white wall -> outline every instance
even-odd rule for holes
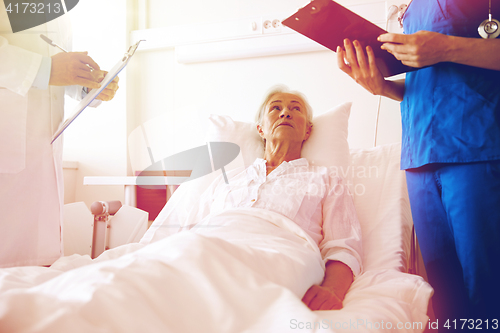
[[[349,141],[352,148],[365,148],[373,146],[376,114],[379,99],[362,89],[336,67],[336,53],[327,51],[224,61],[218,61],[190,64],[180,64],[176,61],[174,48],[149,51],[142,51],[138,57],[135,71],[129,71],[130,84],[129,111],[135,118],[129,118],[129,131],[141,124],[162,121],[162,134],[163,148],[154,159],[161,158],[203,142],[203,134],[198,123],[210,113],[230,114],[236,120],[253,121],[255,112],[267,90],[275,84],[283,83],[295,90],[302,91],[308,98],[316,114],[320,114],[341,103],[348,101],[354,102],[349,125]],[[272,16],[277,13],[289,15],[308,2],[301,0],[185,0],[181,1],[161,0],[142,0],[146,5],[146,29],[229,21],[256,16]],[[392,143],[400,140],[401,134],[399,103],[382,98],[379,131],[377,144]],[[341,4],[362,9],[364,3],[375,3],[383,12],[388,4],[384,1],[372,0],[343,0]],[[144,165],[145,161],[140,162],[132,160],[132,164]],[[185,117],[185,112],[191,112],[191,117]]]
[[[126,175],[127,154],[126,141],[126,81],[125,72],[120,77],[120,88],[113,101],[105,102],[96,109],[87,108],[70,126],[64,133],[64,160],[78,162],[78,169],[76,173],[74,201],[83,201],[88,205],[97,200],[123,200],[123,186],[83,186],[83,180],[84,176]],[[126,50],[127,44],[127,36],[126,25],[127,21],[126,8],[126,2],[122,0],[86,0],[80,2],[69,14],[72,20],[73,32],[73,51],[88,51],[90,56],[98,63],[103,70],[109,70],[120,58]],[[77,102],[67,99],[66,104],[66,116],[72,113]]]
[[[174,48],[167,48],[153,51],[139,51],[120,77],[120,90],[113,101],[105,103],[96,109],[88,109],[74,122],[65,134],[64,159],[78,162],[75,201],[84,201],[89,205],[96,200],[123,200],[123,186],[83,186],[83,176],[123,176],[150,165],[150,158],[145,151],[134,152],[135,144],[128,145],[127,141],[136,128],[142,125],[148,128],[154,127],[162,133],[162,141],[155,144],[155,160],[204,143],[202,121],[210,113],[230,114],[237,120],[253,121],[255,111],[266,91],[275,84],[282,83],[305,94],[317,115],[345,101],[354,101],[349,128],[349,141],[352,148],[372,147],[378,98],[367,93],[337,68],[335,53],[328,51],[192,64],[180,64],[176,61]],[[84,0],[72,11],[76,50],[87,50],[103,69],[111,68],[129,44],[129,33],[142,27],[149,29],[235,20],[256,16],[289,15],[308,2],[302,0],[118,0]],[[378,144],[400,141],[401,133],[399,104],[382,98]],[[342,0],[342,4],[349,6],[355,11],[368,3],[383,11],[388,7],[388,2],[377,0]],[[142,7],[145,11],[144,21],[138,18]],[[66,110],[71,110],[74,103],[69,102]]]

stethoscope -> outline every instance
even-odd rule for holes
[[[497,38],[500,34],[500,22],[497,20],[492,18],[491,11],[491,0],[489,0],[489,17],[480,24],[478,28],[478,32],[481,37],[485,39],[490,39]],[[401,27],[403,27],[403,20],[407,10],[411,4],[412,0],[410,2],[403,13],[400,15],[399,19]]]
[[[500,34],[500,28],[499,30],[500,23],[497,19],[492,19],[491,10],[491,0],[489,0],[489,18],[485,20],[480,24],[478,28],[478,32],[481,37],[485,39],[497,38]]]

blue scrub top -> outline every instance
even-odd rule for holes
[[[500,160],[500,71],[487,70],[453,63],[439,63],[407,74],[405,82],[405,95],[401,105],[403,131],[402,146],[401,169],[416,168],[429,163],[462,163],[478,161]],[[412,0],[403,18],[404,30],[407,35],[422,30],[432,31],[456,36],[480,38],[477,29],[481,22],[488,18],[488,0]],[[492,18],[500,19],[500,0],[492,0]]]

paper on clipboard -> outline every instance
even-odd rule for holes
[[[344,47],[343,41],[346,37],[351,40],[358,40],[364,49],[369,45],[373,49],[377,65],[383,76],[387,77],[417,69],[404,65],[391,54],[379,47],[383,44],[377,40],[377,36],[387,32],[386,31],[344,7],[332,0],[314,0],[281,23],[307,37],[336,52],[337,46]]]
[[[89,92],[80,102],[75,108],[74,114],[63,122],[59,127],[57,131],[52,137],[52,144],[63,132],[78,116],[99,94],[107,87],[128,63],[134,54],[139,45],[142,40],[139,40],[135,45],[131,46],[127,52],[124,56],[108,73],[103,80],[100,82],[101,86],[99,89],[94,89]]]

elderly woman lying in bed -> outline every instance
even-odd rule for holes
[[[306,101],[300,94],[278,89],[268,95],[259,114],[257,129],[265,143],[265,156],[246,169],[228,171],[229,185],[219,178],[200,196],[189,197],[189,184],[178,190],[138,244],[131,243],[106,251],[94,260],[87,256],[62,257],[50,267],[17,267],[0,270],[0,332],[175,332],[282,332],[290,330],[297,321],[313,321],[318,318],[304,304],[314,310],[339,309],[353,279],[361,270],[361,234],[352,199],[341,178],[329,174],[327,168],[310,166],[306,159],[300,158],[302,145],[311,133],[311,111]],[[190,198],[182,210],[176,205],[185,195]],[[191,231],[176,232],[180,227]]]
[[[265,143],[265,153],[264,160],[257,160],[252,167],[263,184],[249,184],[257,188],[261,187],[264,193],[271,192],[282,185],[284,194],[289,190],[288,198],[278,195],[263,195],[253,206],[270,209],[289,217],[308,233],[319,245],[324,258],[327,259],[324,281],[319,285],[314,285],[304,294],[303,301],[313,310],[342,309],[342,301],[353,280],[353,272],[359,275],[361,264],[361,249],[360,228],[356,216],[352,200],[347,193],[347,188],[342,185],[339,178],[329,176],[325,168],[312,168],[305,159],[301,158],[302,145],[310,136],[312,128],[312,111],[308,103],[299,93],[288,92],[284,89],[276,89],[269,93],[258,115],[257,128]],[[309,195],[311,189],[321,189],[322,197]]]
[[[303,302],[312,310],[342,309],[342,301],[353,280],[353,276],[360,273],[362,256],[360,228],[351,196],[340,178],[336,175],[330,175],[327,168],[310,166],[306,159],[300,157],[303,144],[309,137],[312,130],[312,110],[306,100],[300,93],[290,91],[285,87],[276,87],[269,92],[257,115],[257,129],[264,142],[265,148],[265,159],[258,159],[244,171],[231,178],[228,186],[221,181],[213,183],[203,197],[205,216],[208,212],[213,215],[229,209],[247,207],[275,212],[295,222],[319,247],[322,256],[326,263],[324,278],[321,284],[310,287],[303,297]]]

